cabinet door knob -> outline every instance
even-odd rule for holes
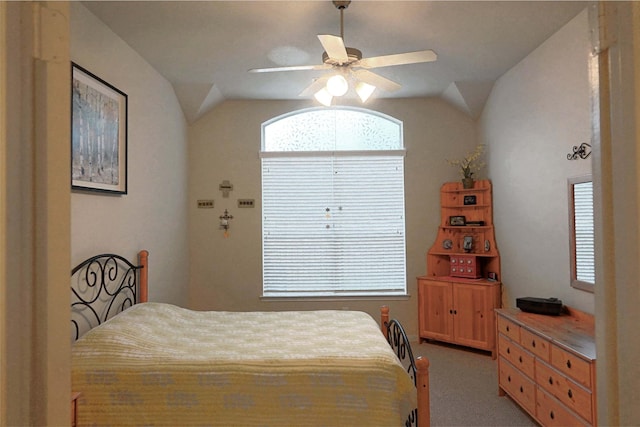
[[[568,391],[568,397],[571,398],[573,397],[572,391],[570,388]]]
[[[524,391],[522,386],[520,386],[520,392],[523,393]]]
[[[532,347],[535,348],[536,346],[536,341],[534,340],[532,340]]]
[[[522,356],[519,356],[519,362],[522,363],[523,361]]]
[[[509,383],[510,381],[511,383],[511,379],[510,375],[507,377]]]
[[[550,411],[550,418],[553,419],[555,418],[554,412],[552,411]]]
[[[570,370],[571,366],[571,361],[569,360],[567,360],[566,364],[567,368],[569,368]]]
[[[510,328],[507,324],[506,329],[506,331],[509,332],[510,330]]]
[[[508,355],[509,353],[510,355],[510,349],[508,346],[506,351]]]
[[[549,384],[552,385],[553,385],[553,377],[550,376],[549,379]]]

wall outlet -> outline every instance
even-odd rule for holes
[[[202,200],[197,200],[197,207],[200,208],[214,208],[214,200],[210,199],[200,199]]]
[[[253,199],[238,199],[238,208],[254,208],[255,206],[255,200]]]

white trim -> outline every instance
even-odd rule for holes
[[[348,301],[405,301],[411,299],[411,294],[396,295],[372,295],[350,296],[338,296],[334,297],[324,296],[312,297],[308,296],[302,297],[303,296],[283,297],[279,297],[260,295],[260,301],[271,302],[325,302]]]
[[[397,150],[382,150],[360,151],[286,151],[268,152],[262,151],[258,154],[260,158],[268,158],[299,157],[338,157],[361,156],[401,156],[406,157],[406,149],[399,149]]]

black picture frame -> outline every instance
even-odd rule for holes
[[[450,216],[449,219],[449,224],[452,226],[465,226],[466,224],[466,217],[464,216]]]
[[[476,205],[477,203],[477,199],[476,195],[465,195],[463,198],[463,205]]]
[[[464,236],[463,239],[463,248],[464,252],[471,252],[473,249],[473,236]]]
[[[71,63],[71,186],[72,190],[115,194],[120,195],[127,194],[127,173],[128,97],[124,92],[77,64]]]

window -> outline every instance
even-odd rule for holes
[[[263,237],[263,295],[267,297],[293,297],[387,295],[406,295],[404,197],[404,155],[401,123],[393,118],[363,109],[332,108],[303,110],[283,117],[279,117],[263,124],[262,175]]]
[[[570,219],[571,261],[571,286],[576,288],[593,292],[595,284],[594,238],[593,193],[593,185],[591,176],[575,178],[569,179]]]

